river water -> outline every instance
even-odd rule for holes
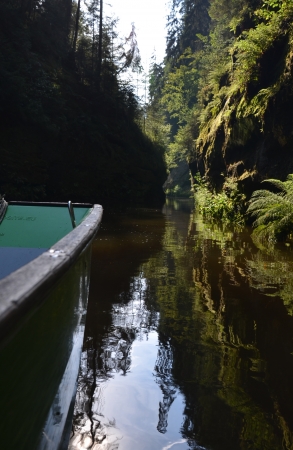
[[[189,449],[232,450],[264,450],[293,449],[293,252],[290,247],[282,247],[271,250],[256,247],[251,240],[249,230],[224,226],[204,224],[188,200],[169,200],[162,210],[134,209],[121,214],[107,213],[93,249],[91,284],[85,336],[74,416],[73,430],[69,450],[182,450]]]

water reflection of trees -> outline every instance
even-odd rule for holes
[[[214,449],[293,449],[292,428],[293,388],[292,384],[293,368],[293,330],[290,305],[290,286],[292,282],[291,260],[287,253],[279,251],[272,257],[256,249],[244,230],[228,229],[203,224],[199,217],[191,218],[188,237],[177,236],[178,230],[175,221],[169,223],[165,235],[164,250],[154,261],[150,260],[145,267],[147,277],[152,272],[151,267],[156,265],[162,268],[156,275],[157,295],[161,317],[159,325],[160,336],[169,336],[173,357],[172,370],[169,376],[186,397],[185,417],[181,432],[189,441],[191,448],[196,448],[197,442]],[[163,384],[164,401],[159,412],[165,411],[172,400],[173,391],[168,392]],[[164,429],[165,423],[163,418],[160,426]]]
[[[162,391],[162,399],[158,407],[158,432],[165,433],[168,427],[168,413],[179,390],[185,397],[184,418],[181,433],[191,449],[200,449],[199,445],[216,450],[266,450],[293,449],[293,382],[293,326],[291,312],[292,261],[290,252],[277,251],[269,254],[257,249],[244,230],[204,224],[199,217],[190,215],[187,208],[182,215],[179,203],[176,210],[171,205],[165,208],[167,224],[161,250],[145,259],[138,275],[132,277],[111,307],[107,319],[98,334],[92,332],[85,343],[75,413],[74,435],[71,441],[72,450],[88,448],[97,449],[118,449],[121,436],[114,423],[103,418],[103,388],[115,373],[127,374],[131,363],[131,347],[134,339],[140,339],[151,330],[156,329],[159,335],[158,355],[154,371],[155,378]]]
[[[115,419],[110,421],[103,416],[104,402],[103,392],[107,383],[117,372],[125,376],[131,368],[131,347],[134,339],[141,339],[152,330],[158,327],[158,314],[153,308],[147,309],[145,302],[149,287],[146,279],[141,275],[131,278],[129,289],[119,295],[118,302],[111,305],[112,323],[98,344],[94,346],[91,337],[85,344],[85,349],[82,354],[81,367],[79,377],[74,416],[73,434],[71,438],[69,449],[74,450],[81,450],[89,448],[96,450],[115,450],[119,448],[119,442],[122,438],[121,432],[116,428]]]
[[[149,284],[145,283],[142,274],[137,275],[138,268],[142,260],[147,260],[149,256],[161,250],[161,240],[165,227],[165,218],[161,213],[150,210],[134,209],[123,215],[109,213],[104,215],[102,227],[99,232],[97,244],[93,246],[91,285],[84,344],[74,414],[73,432],[70,443],[69,450],[81,450],[88,448],[95,450],[116,450],[119,446],[119,442],[122,436],[115,424],[115,419],[109,421],[103,416],[104,404],[104,396],[103,392],[109,380],[117,373],[126,374],[131,363],[131,345],[135,338],[140,339],[157,325],[158,316],[156,311],[150,303],[146,311],[145,302],[146,292],[151,289]]]
[[[158,385],[159,385],[163,395],[163,399],[159,404],[159,418],[158,422],[157,429],[160,433],[166,433],[168,425],[168,414],[171,406],[176,397],[177,390],[174,384],[172,373],[173,359],[172,349],[168,340],[165,342],[161,342],[159,346],[157,360],[155,365],[154,372]]]
[[[249,259],[247,261],[247,271],[249,275],[251,286],[266,294],[269,297],[280,297],[284,303],[290,315],[293,315],[293,299],[292,295],[293,289],[293,258],[291,252],[285,252],[277,249],[272,253],[267,253],[264,251],[259,251]]]

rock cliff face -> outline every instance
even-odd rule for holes
[[[225,177],[233,177],[237,179],[241,191],[250,196],[251,192],[259,187],[259,183],[265,178],[276,178],[284,180],[289,173],[293,173],[293,39],[288,34],[274,45],[259,61],[260,71],[260,76],[257,84],[247,84],[245,91],[239,95],[225,95],[220,111],[214,119],[210,121],[204,132],[201,132],[196,144],[195,156],[191,166],[193,174],[198,171],[207,178],[216,189],[220,190],[224,181]]]

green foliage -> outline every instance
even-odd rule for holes
[[[177,133],[174,138],[173,142],[169,143],[168,147],[166,151],[166,161],[168,169],[176,166],[179,162],[183,160],[187,160],[191,159],[194,151],[194,139],[197,134],[197,125],[192,114],[188,123],[183,126],[180,126]],[[191,111],[191,113],[196,113],[195,111]]]
[[[224,53],[230,54],[230,64],[222,65],[222,81],[226,74],[226,86],[221,86],[221,82],[214,82],[220,78],[216,76],[218,68],[209,69],[207,79],[211,80],[208,86],[203,86],[198,98],[208,91],[211,95],[201,113],[201,132],[200,139],[204,141],[210,138],[205,130],[214,127],[214,133],[225,123],[227,139],[231,134],[231,128],[238,125],[235,121],[231,123],[230,118],[236,116],[238,122],[247,117],[255,117],[263,129],[265,115],[270,101],[278,93],[284,80],[284,76],[280,64],[265,69],[272,71],[271,80],[266,81],[268,75],[264,71],[266,58],[268,58],[269,52],[274,52],[277,45],[292,32],[291,27],[293,15],[293,5],[291,1],[280,2],[276,0],[263,1],[261,8],[251,11],[248,4],[243,6],[246,16],[253,13],[254,23],[252,21],[249,29],[244,29],[238,37],[226,42],[222,39]],[[223,20],[221,16],[217,19],[218,23],[213,33],[223,26]],[[213,43],[208,53],[211,59],[214,55],[216,47]],[[225,112],[220,121],[218,116],[225,110]],[[227,21],[224,30],[229,25]]]
[[[195,178],[194,191],[195,189],[195,201],[199,211],[207,220],[217,220],[227,222],[231,222],[239,224],[243,224],[244,222],[243,213],[245,197],[238,190],[236,182],[231,178],[226,179],[222,192],[216,193],[211,190],[206,180],[197,174]]]
[[[178,60],[187,48],[191,48],[192,52],[195,52],[202,48],[202,42],[200,36],[204,36],[207,35],[210,23],[210,18],[208,12],[209,0],[172,0],[170,3],[170,12],[167,23],[167,37],[166,62],[167,72],[171,69],[178,65]]]
[[[197,118],[198,114],[196,107],[200,75],[200,69],[203,49],[210,22],[210,18],[208,14],[208,0],[172,0],[171,5],[171,10],[168,18],[167,43],[166,57],[163,66],[152,68],[150,91],[150,109],[155,108],[156,112],[160,110],[160,116],[161,130],[165,125],[167,133],[165,141],[166,161],[169,168],[175,167],[179,161],[192,159],[194,149],[194,141],[198,134]]]
[[[187,189],[179,185],[177,185],[173,188],[167,189],[165,192],[168,198],[169,197],[174,197],[179,198],[177,197],[186,198],[190,198],[190,189]]]
[[[0,191],[6,193],[8,199],[60,201],[65,200],[123,204],[150,202],[154,199],[161,203],[165,197],[162,188],[166,176],[162,145],[149,138],[137,124],[141,112],[132,85],[119,81],[119,74],[126,66],[139,61],[135,42],[134,29],[128,44],[131,56],[126,47],[121,46],[115,32],[115,23],[104,20],[102,62],[100,75],[97,56],[99,45],[97,0],[88,2],[89,12],[81,11],[79,19],[78,36],[75,49],[72,48],[78,5],[67,0],[48,0],[41,2],[16,0],[12,2],[0,2],[0,115],[0,136],[1,168]]]
[[[257,16],[264,19],[268,21],[269,20],[271,19],[275,12],[279,12],[281,11],[283,7],[289,5],[290,1],[276,0],[263,0],[263,3],[261,7],[256,13]]]
[[[270,15],[266,15],[263,18],[263,9],[257,10],[254,14],[261,19],[266,19],[263,21],[261,20],[255,27],[247,31],[243,31],[240,38],[235,42],[233,49],[237,56],[237,61],[235,67],[234,80],[236,80],[240,90],[245,89],[248,82],[259,82],[261,66],[260,62],[263,56],[275,43],[279,39],[288,32],[288,27],[285,22],[292,17],[293,9],[293,4],[289,8],[289,4],[285,1],[282,6],[281,10],[275,11],[272,10]],[[286,9],[285,7],[286,2],[288,7]],[[278,2],[273,3],[278,4]]]
[[[265,182],[270,184],[273,189],[278,191],[275,192],[265,189],[255,191],[252,195],[247,211],[255,220],[253,224],[255,228],[254,233],[255,236],[262,241],[266,240],[273,243],[279,240],[283,240],[290,236],[293,231],[293,174],[290,174],[285,182],[274,179],[265,180]]]
[[[162,93],[161,103],[168,112],[171,118],[176,118],[180,125],[185,124],[188,118],[190,111],[196,100],[198,80],[198,72],[197,65],[198,67],[199,56],[192,53],[190,48],[187,48],[178,61],[179,66],[173,69],[165,78]]]
[[[225,189],[219,172],[239,161],[239,153],[247,173],[252,173],[259,168],[253,166],[256,157],[253,153],[253,146],[257,139],[262,139],[262,134],[267,133],[283,147],[291,140],[290,131],[283,131],[289,119],[284,116],[283,124],[279,125],[276,117],[272,121],[276,104],[280,105],[286,102],[286,107],[290,108],[287,98],[292,98],[293,0],[211,0],[209,5],[204,1],[173,0],[168,25],[167,48],[164,66],[160,66],[160,81],[154,102],[152,95],[150,108],[155,103],[160,113],[160,124],[168,126],[168,139],[165,139],[165,158],[169,169],[175,166],[182,160],[186,160],[190,163],[195,162],[208,173],[218,190],[224,188],[221,194],[207,193],[206,215],[222,217],[231,215],[225,209],[225,201],[229,210],[231,195],[226,198]],[[248,175],[241,179],[243,172],[235,175],[248,191]],[[209,170],[209,164],[214,164],[213,170]],[[205,20],[209,13],[209,21]]]
[[[290,90],[290,72],[293,44],[293,0],[211,0],[210,4],[195,2],[192,8],[190,1],[174,0],[170,15],[169,30],[164,71],[161,77],[160,92],[162,110],[165,115],[165,122],[170,125],[170,141],[167,146],[166,160],[170,168],[183,158],[192,161],[207,155],[208,160],[215,152],[215,148],[221,147],[222,156],[233,147],[244,147],[256,134],[264,132],[268,119],[268,113],[276,97],[281,94],[285,84]],[[207,11],[210,17],[209,27],[207,27],[206,16]],[[199,16],[195,19],[193,7]],[[202,26],[197,22],[201,16]],[[189,34],[192,28],[194,35]]]
[[[144,130],[147,136],[157,145],[162,149],[162,154],[164,154],[169,143],[170,131],[171,126],[165,120],[165,116],[160,103],[160,99],[162,94],[164,72],[162,64],[157,64],[156,61],[155,55],[153,55],[149,73],[149,91],[150,103],[145,106],[143,113],[144,114],[143,121]]]
[[[165,123],[163,115],[161,112],[161,110],[153,106],[151,107],[147,107],[146,111],[145,126],[145,133],[151,140],[162,148],[162,153],[164,154],[166,150],[169,140],[170,124]]]

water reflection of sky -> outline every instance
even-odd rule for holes
[[[184,406],[184,400],[182,395],[178,394],[176,399],[170,410],[167,432],[163,435],[157,431],[158,421],[158,413],[159,405],[162,400],[162,392],[154,376],[154,369],[157,357],[158,347],[158,337],[156,332],[152,331],[139,339],[133,342],[131,352],[131,367],[126,377],[120,372],[116,373],[107,384],[107,388],[103,390],[104,402],[104,408],[103,413],[105,417],[114,420],[119,431],[120,442],[119,443],[119,450],[146,449],[144,450],[171,448],[170,445],[176,442],[181,443],[180,448],[189,448],[184,444],[180,431]]]
[[[133,277],[127,293],[122,292],[119,296],[120,302],[112,304],[112,326],[102,340],[101,347],[97,353],[87,351],[83,351],[79,384],[75,409],[75,431],[69,446],[69,450],[82,450],[90,448],[96,450],[153,450],[157,449],[168,450],[185,449],[190,448],[180,432],[185,408],[184,397],[173,383],[171,372],[172,368],[172,351],[160,345],[157,330],[159,319],[159,312],[147,310],[145,299],[148,294],[148,283],[141,272],[138,277]],[[93,354],[97,361],[93,363]]]

